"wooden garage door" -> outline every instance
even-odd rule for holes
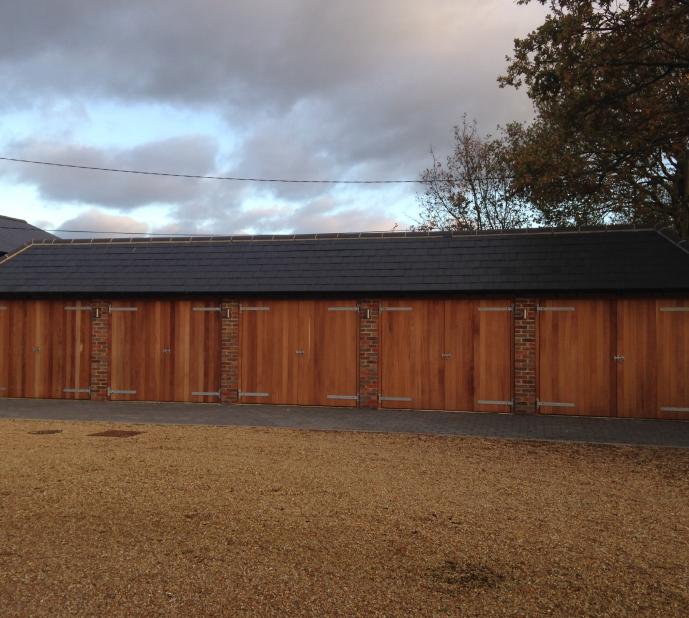
[[[90,366],[91,308],[79,301],[52,300],[48,301],[31,300],[27,301],[8,301],[0,303],[0,348],[6,351],[0,364],[0,396],[35,398],[85,399],[90,397]]]
[[[549,301],[542,303],[538,324],[539,354],[539,406],[541,412],[634,418],[689,419],[689,301],[661,299],[618,299],[587,301]]]
[[[614,382],[615,362],[613,358],[615,346],[614,336],[614,303],[607,300],[550,300],[541,302],[538,311],[538,404],[540,413],[603,416],[607,416],[614,407]]]
[[[220,309],[218,303],[193,301],[123,301],[113,302],[111,306],[111,358],[110,397],[114,400],[201,402],[218,402],[220,393]]]
[[[352,301],[301,300],[297,301],[259,301],[243,303],[240,309],[240,398],[241,402],[306,405],[355,406],[357,402],[358,316],[356,303]]]
[[[381,406],[388,408],[404,408],[489,411],[504,412],[511,410],[511,375],[512,307],[510,302],[503,300],[488,301],[466,300],[397,300],[383,302],[381,306],[380,328]]]

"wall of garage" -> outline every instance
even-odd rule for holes
[[[281,301],[236,299],[134,300],[87,299],[11,300],[0,302],[0,349],[7,351],[0,359],[0,396],[114,400],[140,400],[359,406],[369,408],[415,408],[650,418],[689,419],[689,299],[586,297],[560,298],[508,297],[488,299],[352,299]]]

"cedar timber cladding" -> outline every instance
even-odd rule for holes
[[[0,396],[60,397],[126,400],[268,403],[614,416],[689,419],[689,252],[657,230],[612,229],[584,231],[539,230],[468,235],[443,233],[389,233],[177,239],[40,242],[29,245],[0,261]]]

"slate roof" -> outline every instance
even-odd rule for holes
[[[4,254],[9,253],[23,246],[24,244],[33,240],[51,240],[57,237],[36,227],[29,224],[24,220],[3,216],[0,215],[0,254]]]
[[[0,294],[216,294],[239,295],[306,293],[477,293],[583,291],[689,291],[689,251],[656,230],[611,229],[602,231],[563,231],[541,230],[471,235],[440,233],[420,234],[398,233],[350,235],[307,235],[284,237],[233,237],[185,240],[175,239],[136,240],[60,241],[35,243],[0,262]]]

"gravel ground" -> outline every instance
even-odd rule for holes
[[[689,453],[685,450],[552,444],[442,437],[231,428],[147,426],[0,420],[0,611],[2,616],[55,615],[226,615],[237,616],[330,615],[507,616],[576,615],[689,616]],[[123,438],[88,435],[112,429],[144,432]],[[53,428],[61,433],[36,434]]]

